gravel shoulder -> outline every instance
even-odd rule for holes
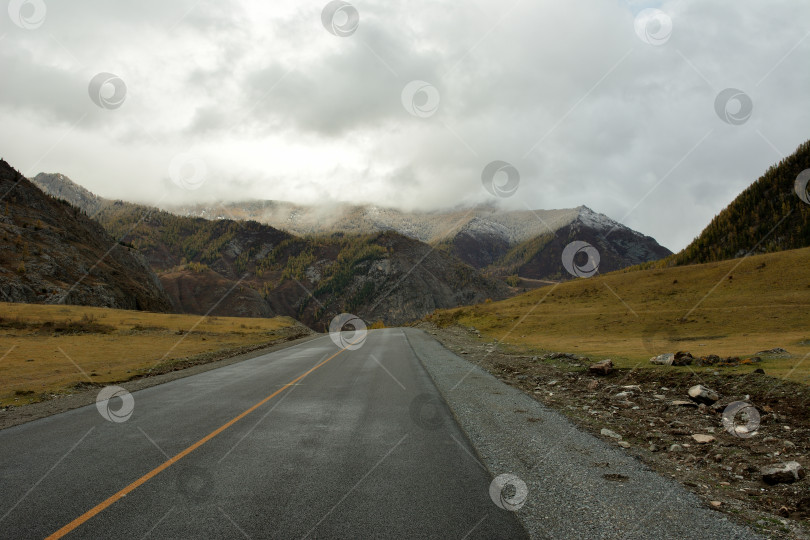
[[[721,513],[708,508],[703,501],[674,480],[661,476],[622,449],[589,434],[576,426],[564,416],[539,402],[520,390],[505,384],[483,369],[455,355],[425,332],[414,329],[404,329],[410,345],[425,367],[479,454],[481,460],[494,476],[506,473],[515,475],[527,483],[528,493],[525,505],[516,513],[533,538],[578,539],[584,538],[739,539],[761,538],[758,534]]]

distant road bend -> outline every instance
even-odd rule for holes
[[[328,335],[256,358],[135,392],[131,417],[122,422],[107,421],[95,406],[88,406],[0,431],[0,538],[416,538],[525,538],[527,534],[513,513],[495,506],[488,491],[493,478],[479,465],[476,454],[400,329],[373,330],[357,350],[337,348]]]

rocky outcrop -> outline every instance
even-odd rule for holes
[[[719,400],[718,394],[714,391],[702,385],[694,385],[688,391],[689,398],[700,404],[711,405]]]
[[[597,362],[589,366],[588,370],[591,373],[599,375],[608,375],[613,369],[613,363],[611,359],[607,359]]]
[[[63,201],[45,194],[6,162],[0,159],[0,211],[0,300],[10,302],[41,303],[60,303],[165,312],[171,310],[171,305],[157,277],[137,251],[116,241],[96,222],[86,216],[84,212]]]
[[[779,464],[763,467],[761,473],[763,481],[770,485],[782,483],[793,483],[802,479],[807,475],[802,466],[797,461],[791,461]]]

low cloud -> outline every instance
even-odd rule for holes
[[[738,193],[808,136],[803,127],[810,124],[810,74],[803,64],[810,42],[798,21],[810,17],[810,6],[788,1],[716,3],[698,1],[598,3],[581,0],[544,4],[477,2],[460,5],[429,2],[355,4],[361,20],[353,35],[338,38],[322,27],[321,4],[190,1],[121,3],[81,0],[68,5],[46,1],[47,17],[38,29],[21,29],[6,16],[0,24],[0,66],[8,76],[0,89],[3,156],[26,174],[59,171],[103,196],[162,203],[272,198],[304,203],[330,201],[364,202],[425,210],[491,201],[479,179],[484,166],[495,159],[512,163],[522,175],[518,194],[504,202],[514,208],[572,207],[585,204],[655,238],[672,249],[682,248]],[[126,83],[127,97],[119,109],[102,109],[89,99],[87,84],[99,71],[116,74]],[[723,122],[714,109],[717,93],[730,86],[746,92],[753,104],[752,117],[739,126]],[[204,158],[208,179],[193,190],[179,188],[168,173],[174,156],[190,151]],[[650,7],[662,10],[672,21],[672,31],[660,45],[645,44],[633,28],[636,13]],[[440,98],[437,110],[418,116],[402,106],[402,90],[414,79],[431,84]]]

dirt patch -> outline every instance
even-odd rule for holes
[[[768,485],[762,479],[760,467],[788,461],[797,461],[807,468],[810,449],[810,387],[754,372],[729,374],[722,371],[692,373],[670,368],[618,369],[606,376],[588,373],[589,362],[575,354],[560,354],[555,358],[545,358],[542,352],[506,350],[481,338],[475,329],[453,326],[441,329],[423,322],[420,327],[430,332],[450,350],[485,369],[506,383],[519,388],[539,401],[561,412],[581,428],[620,446],[662,475],[674,478],[703,499],[710,508],[734,515],[770,538],[810,538],[810,477],[791,484]],[[694,403],[687,394],[689,388],[700,383],[719,394],[719,400],[712,405]],[[753,405],[731,419],[727,407],[737,401]],[[619,435],[620,439],[601,433],[603,428]],[[607,478],[620,483],[622,478]]]

